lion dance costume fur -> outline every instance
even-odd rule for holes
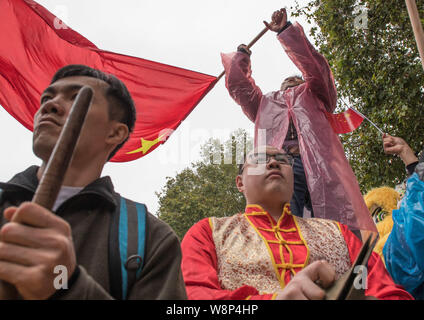
[[[375,188],[369,191],[364,197],[365,202],[377,227],[379,234],[380,238],[375,246],[374,251],[378,253],[382,258],[384,262],[382,251],[385,243],[392,229],[393,225],[392,214],[392,210],[396,209],[401,196],[395,189],[388,187],[378,187],[380,188]]]

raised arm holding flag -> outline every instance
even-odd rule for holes
[[[277,38],[290,58],[302,73],[303,78],[295,77],[286,78],[279,90],[264,95],[251,76],[250,51],[244,46],[239,46],[238,52],[222,55],[222,60],[226,73],[226,86],[231,96],[242,108],[247,117],[255,123],[255,140],[257,141],[260,130],[266,131],[266,143],[296,154],[294,167],[295,181],[295,190],[291,205],[293,213],[301,216],[309,192],[314,216],[339,221],[354,229],[366,229],[375,231],[375,226],[366,207],[355,176],[345,156],[343,148],[326,115],[333,112],[336,106],[337,94],[332,73],[326,59],[314,49],[306,37],[301,26],[297,23],[288,23],[286,9],[281,9],[273,13],[271,23],[266,23],[267,27],[278,34]]]

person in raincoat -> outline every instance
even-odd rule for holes
[[[269,29],[277,33],[277,37],[289,57],[301,72],[304,79],[292,77],[283,82],[280,90],[264,94],[251,77],[250,51],[242,44],[236,53],[221,54],[226,76],[226,86],[231,97],[241,106],[243,111],[251,121],[255,122],[255,143],[265,144],[284,149],[294,154],[295,158],[294,170],[295,182],[294,196],[291,202],[291,209],[297,216],[302,216],[304,206],[309,196],[314,216],[338,221],[349,226],[352,230],[357,229],[376,230],[363,199],[357,180],[346,158],[340,141],[326,117],[326,112],[332,113],[336,107],[337,95],[333,76],[327,61],[321,54],[317,52],[305,36],[303,29],[297,22],[293,24],[287,21],[287,14],[285,8],[274,12],[271,23],[264,22]]]
[[[402,138],[392,136],[385,134],[383,137],[383,147],[386,154],[391,154],[399,156],[405,164],[409,177],[406,184],[406,192],[400,204],[400,208],[392,211],[393,226],[392,230],[383,248],[383,253],[387,269],[395,282],[401,285],[417,299],[424,299],[424,152],[422,152],[419,159],[414,152]]]

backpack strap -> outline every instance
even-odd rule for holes
[[[134,202],[130,200],[120,197],[120,204],[112,218],[109,239],[109,256],[110,290],[112,295],[117,299],[126,300],[129,291],[139,277],[144,263],[146,224],[146,205]]]

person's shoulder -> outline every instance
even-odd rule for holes
[[[208,232],[221,228],[224,226],[233,225],[238,222],[240,221],[240,219],[244,216],[241,214],[236,214],[232,216],[216,217],[215,216],[211,217],[204,218],[195,223],[189,230],[188,233],[201,231]]]
[[[248,223],[247,219],[245,219],[243,214],[242,213],[238,213],[236,214],[231,216],[219,217],[213,217],[209,218],[209,222],[210,228],[212,232],[216,232],[220,230],[226,230],[227,232],[233,229],[237,226],[241,224],[246,224]]]
[[[221,218],[213,217],[207,217],[198,221],[191,226],[188,231],[187,234],[191,233],[204,232],[210,232],[212,229],[213,225],[213,221],[216,219],[220,219]]]
[[[193,224],[192,229],[193,227],[198,228],[203,228],[211,225],[211,219],[213,219],[216,217],[206,217]]]
[[[329,230],[338,232],[342,232],[343,226],[345,226],[336,221],[328,219],[316,218],[305,218],[292,216],[296,219],[297,224],[304,228],[319,230],[324,230],[329,231]]]
[[[37,172],[39,168],[39,166],[33,165],[24,170],[13,175],[12,178],[7,181],[0,181],[0,189],[4,191],[4,189],[10,189],[8,188],[15,189],[17,185],[18,186],[22,186],[26,187],[30,189],[35,189],[38,184]]]
[[[348,244],[355,243],[361,243],[368,237],[370,233],[373,233],[373,231],[364,230],[358,229],[356,228],[334,220],[326,219],[311,218],[311,219],[320,220],[321,225],[325,224],[328,226],[332,226],[332,230],[334,231],[338,231],[343,237]]]
[[[173,239],[179,242],[178,237],[173,229],[164,221],[160,219],[156,216],[150,212],[146,204],[124,197],[122,195],[116,194],[122,199],[126,199],[127,201],[135,203],[139,207],[140,205],[145,207],[145,230],[146,238],[151,240],[149,242],[153,239],[160,241],[162,241],[167,238]]]
[[[220,231],[232,229],[234,226],[239,224],[242,214],[237,214],[232,216],[218,217],[210,217],[204,218],[195,223],[187,232],[184,236],[182,243],[183,247],[187,243],[194,239],[201,239],[204,241],[213,242],[213,234]]]
[[[212,218],[208,217],[200,220],[192,225],[187,231],[184,236],[182,240],[182,245],[187,242],[187,239],[198,238],[199,236],[203,237],[210,238],[211,232],[211,219]]]
[[[212,217],[206,218],[211,222],[220,222],[222,223],[232,221],[237,221],[243,218],[243,214],[242,213],[238,213],[230,216],[216,217]]]

